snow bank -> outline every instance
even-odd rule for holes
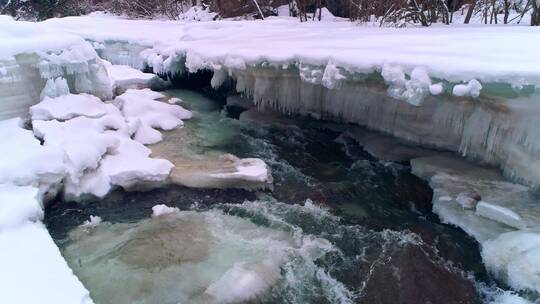
[[[16,118],[0,122],[0,135],[3,139],[0,146],[3,156],[0,166],[0,249],[0,267],[3,273],[0,277],[0,301],[4,303],[92,303],[88,292],[73,274],[67,265],[45,227],[40,221],[43,217],[42,201],[49,191],[54,192],[65,174],[62,151],[54,148],[42,146],[30,131],[22,128],[20,119]],[[30,285],[32,292],[27,292]],[[61,286],[62,290],[57,289]]]
[[[0,253],[0,267],[3,273],[0,277],[0,292],[3,303],[27,303],[88,304],[93,303],[88,292],[71,271],[43,224],[28,222],[14,229],[8,229],[0,232],[0,245],[2,249]]]
[[[167,69],[178,67],[174,62],[183,61],[191,71],[203,68],[232,70],[247,66],[266,64],[279,68],[303,64],[322,67],[331,64],[350,73],[367,73],[382,69],[386,63],[399,66],[410,76],[414,68],[421,67],[432,77],[453,82],[469,82],[472,78],[484,82],[503,82],[517,85],[540,84],[540,74],[537,68],[540,63],[534,52],[538,47],[535,29],[527,26],[495,27],[491,26],[410,28],[399,29],[391,28],[364,27],[348,22],[313,22],[301,23],[294,18],[259,21],[219,21],[190,23],[182,21],[173,22],[128,20],[97,15],[82,17],[73,17],[48,20],[40,24],[46,28],[63,31],[106,44],[114,42],[126,42],[152,48],[152,61],[159,60],[149,65]],[[217,40],[220,45],[219,49],[214,46]],[[493,41],[506,41],[495,45]]]
[[[151,150],[140,143],[131,139],[131,135],[135,132],[129,122],[144,119],[153,125],[166,126],[169,130],[179,125],[169,117],[187,117],[190,113],[178,106],[174,106],[153,100],[163,95],[149,90],[141,91],[129,91],[124,99],[117,100],[116,104],[121,104],[122,112],[114,104],[104,103],[97,98],[89,95],[66,95],[55,98],[45,98],[42,102],[31,108],[34,134],[43,140],[45,146],[58,148],[65,153],[64,163],[67,173],[65,181],[65,195],[70,199],[78,200],[87,195],[103,198],[115,185],[128,189],[140,183],[161,182],[167,178],[173,165],[166,160],[150,158]],[[163,112],[173,110],[172,114]],[[159,120],[159,124],[153,122]]]
[[[103,65],[91,45],[78,36],[68,34],[50,29],[36,23],[14,21],[4,17],[0,22],[0,119],[10,118],[25,115],[29,107],[45,97],[57,97],[69,92],[78,93],[90,93],[104,99],[111,98],[112,92],[109,78]]]
[[[28,185],[39,186],[43,186],[45,192],[48,186],[60,182],[65,173],[63,162],[63,155],[62,151],[54,147],[47,147],[41,146],[39,141],[33,136],[32,132],[21,127],[22,122],[19,118],[0,121],[0,137],[3,139],[0,142],[0,151],[2,151],[2,157],[0,161],[0,183],[10,183],[23,186]]]
[[[17,186],[6,184],[0,184],[0,232],[6,230],[4,229],[15,227],[29,221],[35,222],[41,220],[43,216],[43,210],[39,198],[37,188],[30,186]]]

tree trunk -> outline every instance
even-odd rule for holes
[[[473,1],[469,6],[466,17],[464,21],[465,24],[469,24],[470,21],[472,17],[476,4],[476,0],[473,0]]]

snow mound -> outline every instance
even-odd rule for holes
[[[105,66],[108,74],[111,79],[114,94],[121,94],[130,89],[137,89],[152,88],[156,89],[161,88],[167,85],[166,81],[161,80],[157,75],[149,73],[145,73],[126,65],[113,65],[109,62],[105,62]]]
[[[453,95],[463,97],[471,97],[476,98],[480,96],[480,93],[482,89],[482,85],[476,79],[472,79],[466,84],[459,84],[454,86],[452,93]]]
[[[152,207],[152,217],[157,217],[163,215],[171,214],[180,212],[179,208],[175,207],[169,207],[163,204],[159,204],[161,205],[156,205]]]
[[[500,279],[504,281],[517,290],[528,290],[540,292],[540,233],[536,231],[516,231],[503,234],[497,238],[483,242],[482,256],[488,270]]]
[[[39,141],[33,136],[32,132],[21,127],[22,121],[18,118],[8,120],[0,121],[0,137],[3,139],[0,143],[0,149],[3,155],[0,161],[0,183],[11,183],[22,186],[29,185],[39,186],[40,185],[50,185],[58,182],[63,178],[65,171],[63,163],[63,155],[62,151],[54,147],[41,146]]]
[[[525,224],[522,219],[518,214],[511,210],[507,208],[494,204],[483,201],[479,201],[476,207],[476,214],[483,217],[499,222],[518,229],[522,229],[525,228]]]
[[[164,95],[147,89],[141,90],[128,90],[123,94],[117,97],[114,102],[121,110],[123,115],[129,122],[135,134],[135,139],[143,144],[153,144],[159,142],[162,138],[160,133],[155,129],[170,130],[183,126],[182,119],[188,119],[192,117],[192,113],[178,105],[173,105],[158,101],[156,99],[164,98]]]
[[[54,119],[61,120],[68,120],[80,116],[84,116],[90,118],[99,118],[113,111],[112,105],[103,103],[100,99],[92,95],[84,94],[74,95],[73,93],[68,95],[64,95],[54,98],[46,97],[39,103],[30,108],[30,113],[33,120],[50,120]]]

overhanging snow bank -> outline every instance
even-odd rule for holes
[[[29,107],[39,101],[44,88],[49,89],[54,88],[50,83],[58,79],[65,79],[70,91],[74,93],[89,93],[104,99],[112,97],[111,85],[104,66],[91,45],[78,36],[52,30],[35,23],[25,22],[17,22],[5,16],[0,16],[0,119],[10,118],[26,114]]]

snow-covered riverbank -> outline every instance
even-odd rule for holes
[[[173,130],[192,114],[178,105],[166,104],[164,94],[141,88],[167,85],[156,76],[131,69],[149,67],[159,74],[175,75],[207,69],[215,72],[210,84],[217,89],[229,76],[236,81],[236,89],[261,110],[270,110],[363,125],[413,143],[457,152],[470,159],[499,167],[507,177],[535,188],[540,187],[540,105],[539,101],[540,71],[538,29],[521,26],[388,29],[361,27],[345,22],[301,24],[291,19],[234,22],[228,21],[194,23],[126,20],[108,16],[94,15],[50,20],[38,24],[18,22],[0,16],[0,118],[14,118],[1,122],[0,132],[6,138],[1,144],[6,156],[0,167],[0,194],[7,197],[0,208],[0,239],[11,242],[20,233],[22,239],[31,232],[49,249],[51,262],[57,265],[64,263],[40,222],[43,201],[61,191],[67,199],[79,200],[88,196],[102,197],[115,187],[125,188],[171,181],[190,186],[219,185],[238,180],[267,184],[271,179],[265,164],[258,159],[216,158],[217,165],[200,177],[173,170],[174,162],[150,157],[152,151],[143,145],[162,141],[160,130]],[[430,181],[435,191],[434,210],[444,221],[461,227],[484,245],[483,255],[490,271],[516,289],[540,291],[538,273],[524,268],[538,260],[538,243],[525,247],[511,245],[526,236],[537,236],[538,204],[527,187],[506,182],[502,177],[491,179],[457,175],[458,181],[439,174],[423,174],[419,175]],[[88,293],[64,265],[60,277],[74,286],[75,295],[65,303],[89,302]],[[472,212],[452,203],[475,198],[474,194],[464,197],[460,193],[471,188],[490,200],[477,204]],[[35,276],[48,284],[56,284],[48,268]],[[25,115],[30,107],[31,124],[26,126],[17,116]],[[505,196],[499,203],[494,197],[505,193],[519,193],[516,197]],[[161,146],[159,157],[175,152]],[[51,291],[50,300],[56,303],[64,302]],[[27,247],[13,247],[12,257]],[[1,262],[16,267],[8,257]],[[17,259],[17,263],[28,263],[28,259]],[[35,263],[48,264],[36,258]],[[447,190],[456,182],[456,189]]]

